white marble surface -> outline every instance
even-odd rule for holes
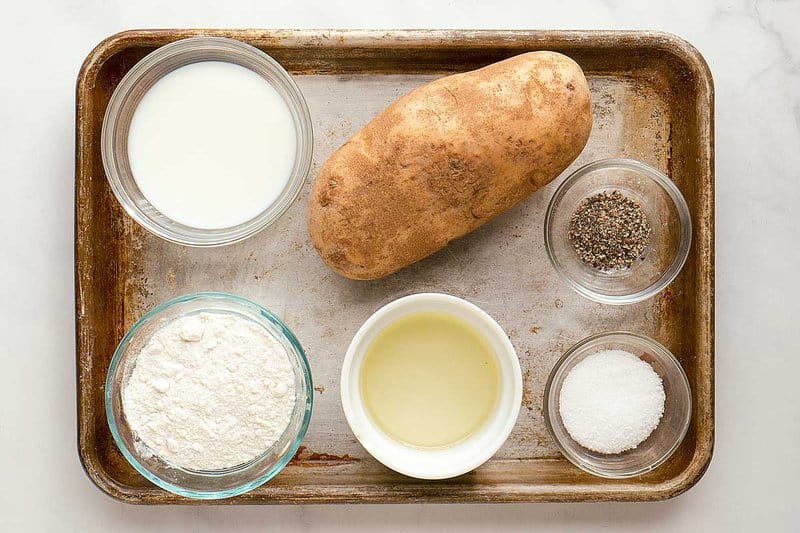
[[[445,530],[585,531],[594,529],[728,531],[797,531],[800,467],[800,401],[797,315],[800,292],[795,278],[800,258],[800,180],[800,1],[715,1],[649,2],[637,0],[565,1],[546,6],[532,1],[383,3],[330,0],[316,4],[292,0],[224,2],[218,0],[23,2],[0,2],[3,73],[0,77],[0,191],[6,207],[0,213],[2,240],[0,319],[0,531],[193,530]],[[671,501],[648,504],[449,506],[371,506],[138,508],[117,503],[100,493],[83,474],[76,454],[73,310],[73,110],[75,77],[82,59],[102,37],[130,27],[287,27],[570,28],[659,29],[677,33],[695,44],[709,61],[717,86],[717,436],[715,457],[707,474],[693,490]]]

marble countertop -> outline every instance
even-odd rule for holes
[[[800,1],[704,0],[648,3],[635,0],[568,0],[549,7],[528,1],[482,2],[422,0],[392,3],[334,0],[317,3],[290,0],[225,2],[196,0],[126,2],[81,0],[50,3],[35,0],[4,5],[2,42],[4,75],[0,77],[0,190],[7,206],[0,213],[0,225],[5,231],[0,274],[3,284],[0,329],[0,357],[3,367],[0,390],[0,531],[191,530],[362,530],[477,531],[482,529],[556,531],[620,530],[789,531],[796,528],[800,466],[800,402],[797,316],[800,286],[794,281],[800,259],[800,35]],[[692,42],[705,56],[714,75],[716,91],[717,320],[716,383],[717,430],[715,455],[709,470],[696,487],[671,501],[643,504],[432,505],[272,507],[135,507],[117,503],[98,491],[83,473],[76,452],[74,339],[73,242],[74,86],[82,58],[104,37],[120,30],[141,27],[441,28],[656,29],[674,33]]]

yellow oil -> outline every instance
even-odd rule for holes
[[[489,418],[497,402],[500,378],[496,358],[486,339],[466,322],[449,314],[433,312],[420,312],[400,318],[381,331],[368,348],[360,373],[360,390],[368,413],[378,426],[390,437],[405,444],[425,448],[438,448],[456,444],[477,431]]]

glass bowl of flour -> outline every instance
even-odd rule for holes
[[[113,356],[106,379],[105,400],[107,420],[115,442],[131,465],[148,480],[173,493],[196,499],[217,499],[231,497],[258,487],[279,473],[297,451],[308,427],[312,409],[312,379],[307,359],[297,338],[281,320],[262,306],[240,297],[222,293],[196,293],[175,298],[157,307],[138,320],[123,338]]]

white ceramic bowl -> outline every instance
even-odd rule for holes
[[[488,314],[470,302],[447,294],[421,293],[400,298],[379,309],[363,324],[354,337],[346,353],[341,376],[341,399],[346,418],[355,436],[366,450],[385,466],[408,476],[424,479],[442,479],[454,477],[475,469],[492,457],[505,441],[516,423],[522,399],[522,376],[515,349],[502,329]],[[360,392],[360,371],[367,350],[378,333],[401,316],[424,311],[443,312],[464,320],[484,336],[496,356],[500,377],[499,399],[489,420],[475,433],[463,441],[448,447],[431,449],[413,447],[394,440],[385,434],[372,420],[363,403]]]

